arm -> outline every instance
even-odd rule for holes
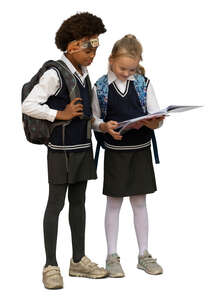
[[[53,109],[50,109],[48,105],[44,104],[51,95],[55,95],[55,94],[58,90],[60,88],[60,84],[58,76],[55,70],[51,69],[47,71],[46,71],[40,79],[38,85],[37,83],[24,101],[22,105],[22,112],[34,118],[43,119],[45,119],[52,122],[54,121],[57,113],[57,111]]]
[[[106,133],[107,132],[112,135],[114,139],[121,140],[122,138],[122,136],[117,132],[115,130],[118,124],[116,121],[112,121],[104,122],[102,118],[101,120],[101,112],[98,99],[97,97],[96,88],[95,86],[93,89],[92,101],[92,105],[93,121],[92,126],[95,131]]]
[[[153,87],[149,81],[149,83],[147,91],[147,109],[148,113],[153,113],[159,111],[160,109]],[[161,118],[155,118],[148,120],[141,121],[143,125],[144,125],[152,129],[156,129],[161,127],[162,126],[164,117],[159,117]]]
[[[101,132],[100,128],[99,128],[101,123],[104,123],[103,119],[101,117],[101,112],[98,99],[97,97],[96,88],[95,86],[92,91],[92,113],[93,117],[92,128],[96,131]]]
[[[22,105],[22,112],[34,118],[41,119],[45,119],[52,122],[56,119],[61,120],[69,120],[74,117],[82,115],[83,105],[74,103],[81,98],[76,98],[71,101],[70,104],[66,105],[64,111],[58,111],[54,109],[49,108],[48,104],[45,104],[49,97],[57,93],[61,87],[61,83],[57,73],[54,69],[49,69],[51,70],[46,71],[40,79],[38,84],[36,84],[28,96],[27,96]]]

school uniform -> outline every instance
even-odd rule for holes
[[[84,203],[87,180],[96,179],[96,173],[92,147],[90,130],[91,108],[91,91],[89,77],[86,67],[82,67],[82,75],[78,72],[64,54],[61,59],[67,66],[75,78],[83,101],[83,112],[87,119],[74,118],[65,126],[58,126],[54,128],[49,141],[47,158],[48,166],[49,198],[44,218],[44,236],[47,259],[46,265],[56,265],[55,251],[56,247],[58,220],[58,216],[64,205],[66,192],[68,187],[68,196],[70,205],[69,212],[69,220],[72,234],[73,252],[74,261],[79,261],[84,254],[85,209]],[[58,110],[64,110],[66,106],[70,101],[67,87],[61,73],[55,67],[45,72],[38,83],[23,102],[23,112],[35,118],[45,119],[51,122],[55,122],[56,115]]]
[[[121,141],[115,140],[108,133],[104,134],[105,155],[104,160],[104,175],[103,194],[113,197],[122,197],[143,194],[153,193],[156,189],[156,184],[151,155],[151,140],[152,130],[144,126],[139,129],[132,129],[125,133]],[[95,86],[93,92],[93,115],[95,120],[93,125],[95,129],[99,131],[99,126],[102,121],[106,122],[110,120],[121,122],[133,118],[142,116],[150,112],[158,111],[159,107],[150,81],[147,90],[147,95],[146,108],[144,112],[140,103],[134,84],[135,76],[130,76],[126,82],[118,80],[113,72],[109,69],[108,76],[108,101],[106,114],[104,120],[101,120],[101,115],[99,102]]]
[[[62,126],[57,126],[53,131],[48,146],[48,177],[49,183],[56,184],[62,184],[66,183],[71,184],[84,180],[95,179],[96,175],[95,167],[93,159],[93,153],[91,139],[88,133],[88,120],[82,120],[78,117],[72,119],[69,125],[65,126],[64,131]],[[69,97],[67,87],[58,69],[52,68],[44,73],[39,82],[24,101],[23,106],[23,112],[35,118],[45,119],[51,122],[55,122],[57,110],[63,110],[70,100]],[[64,54],[61,59],[68,67],[75,77],[80,91],[81,98],[83,99],[84,113],[88,118],[91,117],[91,92],[89,84],[89,76],[86,68],[82,67],[83,76],[78,72]]]

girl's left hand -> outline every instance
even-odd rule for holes
[[[159,123],[163,120],[164,120],[165,117],[164,116],[157,118],[153,118],[140,121],[142,124],[143,125],[151,129],[157,129],[159,127]]]

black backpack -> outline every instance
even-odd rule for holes
[[[41,77],[48,69],[55,68],[59,70],[63,77],[68,90],[70,99],[74,99],[76,97],[80,97],[80,92],[76,82],[75,78],[64,62],[60,60],[56,61],[50,60],[45,62],[38,72],[34,76],[30,81],[24,84],[22,88],[22,92],[21,103],[22,103],[34,87],[39,81]],[[26,137],[29,142],[36,144],[43,144],[47,145],[53,129],[57,126],[63,125],[67,125],[72,121],[56,121],[52,122],[45,120],[41,119],[33,118],[25,114],[22,114],[23,125]]]

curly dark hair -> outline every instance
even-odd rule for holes
[[[63,22],[56,34],[55,41],[56,45],[60,50],[65,51],[69,42],[80,39],[84,37],[89,37],[96,34],[100,34],[106,32],[105,26],[100,18],[87,12],[83,12],[85,13],[78,13],[72,16]]]

